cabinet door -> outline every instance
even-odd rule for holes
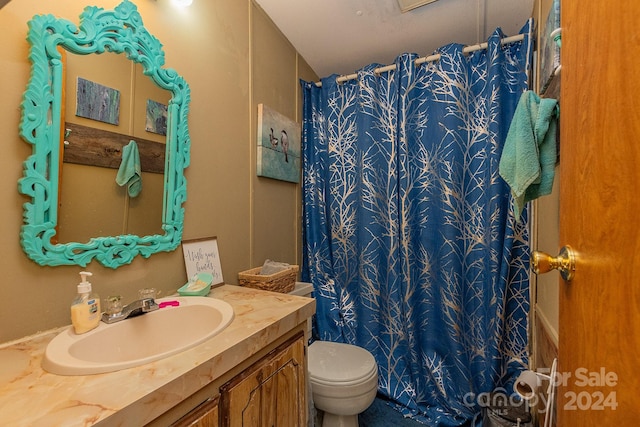
[[[209,400],[201,404],[175,423],[173,427],[219,427],[219,408],[217,396],[215,399]]]
[[[230,427],[284,427],[307,426],[306,375],[305,351],[303,335],[299,334],[291,340],[277,348],[255,364],[226,384],[221,389],[222,425]]]

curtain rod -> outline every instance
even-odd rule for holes
[[[428,56],[419,58],[414,61],[416,66],[429,62],[435,62],[441,58],[440,53]],[[463,53],[470,53],[478,50],[482,50],[488,48],[488,42],[484,42],[479,44],[465,47],[462,49]],[[523,40],[525,35],[523,34],[519,34],[514,36],[506,37],[501,40],[501,45],[503,45],[518,42]],[[342,75],[336,78],[336,82],[339,84],[351,80],[357,79],[358,75],[357,73],[346,75]],[[397,66],[394,64],[389,65],[377,68],[373,71],[376,75],[384,72],[395,70]],[[321,87],[323,82],[315,82],[316,87]]]

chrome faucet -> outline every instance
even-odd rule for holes
[[[160,308],[153,298],[142,298],[131,303],[123,307],[120,311],[110,310],[102,314],[102,321],[109,324],[124,320],[133,317],[157,310]]]

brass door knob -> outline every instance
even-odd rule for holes
[[[575,273],[575,254],[571,247],[567,245],[561,248],[559,255],[555,257],[543,252],[535,251],[532,252],[531,261],[531,265],[532,269],[535,274],[543,274],[555,269],[559,271],[563,279],[567,281],[571,281]]]

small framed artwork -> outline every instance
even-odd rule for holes
[[[219,285],[224,283],[216,237],[207,237],[205,238],[183,241],[182,246],[187,277],[190,278],[199,273],[205,272],[210,273],[213,277],[212,285]]]
[[[167,106],[159,102],[149,99],[148,98],[146,108],[146,117],[145,130],[157,134],[166,136],[167,126]]]
[[[301,129],[299,124],[263,104],[258,104],[257,140],[257,175],[270,178],[296,183],[300,182],[301,148]]]
[[[77,80],[76,105],[76,115],[82,117],[111,124],[118,125],[119,121],[120,92],[116,89],[110,88],[88,80],[78,77]]]
[[[553,80],[557,78],[558,71],[561,65],[560,60],[560,45],[556,39],[556,33],[560,27],[560,0],[553,0],[546,22],[540,36],[540,44],[541,48],[540,61],[540,93],[545,94],[550,87]]]

